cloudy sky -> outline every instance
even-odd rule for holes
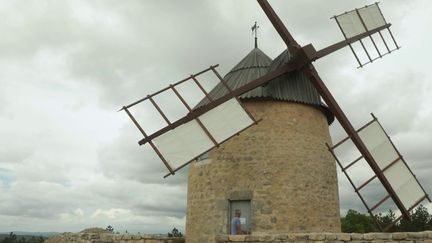
[[[120,107],[213,64],[220,64],[219,71],[224,74],[246,55],[254,46],[250,28],[256,20],[259,24],[259,48],[273,58],[284,50],[284,45],[256,2],[244,0],[146,1],[135,0],[125,1],[90,1],[18,0],[0,2],[0,124],[0,232],[21,230],[32,231],[76,231],[93,226],[105,227],[110,224],[117,230],[149,233],[166,232],[176,226],[184,231],[187,185],[187,169],[168,179],[162,179],[166,169],[147,148],[138,146],[139,133],[125,114],[116,112]],[[316,68],[356,128],[371,120],[370,111],[377,116],[427,191],[432,194],[432,148],[432,89],[429,57],[432,53],[430,28],[432,3],[426,0],[398,1],[382,0],[381,6],[388,22],[393,24],[392,29],[401,49],[359,70],[350,49],[344,49],[315,63]],[[336,0],[326,1],[274,1],[270,2],[293,35],[301,45],[313,43],[317,50],[343,39],[331,16],[373,2]],[[345,178],[340,174],[341,212],[351,207],[362,211],[362,206]],[[336,122],[331,128],[333,140],[337,141],[345,136]]]

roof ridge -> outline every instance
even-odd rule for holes
[[[260,65],[256,66],[250,66],[234,69],[233,69],[226,74],[225,76],[229,75],[229,74],[244,70],[248,69],[257,68],[267,68],[270,66],[268,65]]]

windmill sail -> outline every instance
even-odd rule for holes
[[[255,123],[254,119],[247,113],[236,99],[232,98],[224,103],[212,109],[193,120],[186,123],[158,137],[153,140],[160,152],[168,163],[171,168],[175,171],[182,167],[188,162],[198,157],[204,153],[219,145],[231,137],[237,134]],[[198,123],[201,122],[203,126]]]
[[[359,132],[359,135],[374,158],[379,167],[402,202],[405,208],[409,209],[416,206],[419,202],[427,197],[426,193],[423,189],[394,145],[377,119],[373,119],[375,120]]]
[[[172,174],[192,161],[247,128],[258,122],[244,109],[234,93],[226,86],[227,94],[223,97],[215,102],[198,80],[200,76],[210,71],[219,79],[222,84],[226,85],[220,76],[216,70],[217,65],[200,72],[144,98],[122,108],[128,115],[145,138],[138,142],[141,145],[148,143],[154,150],[170,172]],[[167,124],[161,129],[151,134],[147,134],[142,126],[135,117],[128,109],[137,106],[144,102],[149,102],[157,110],[159,114]],[[174,121],[170,120],[157,101],[157,97],[168,91],[172,91],[178,98],[177,102],[182,104],[189,112],[181,118]],[[204,97],[210,102],[206,106],[202,106],[192,110],[193,104],[189,104],[183,96],[179,93],[177,86],[190,84],[198,86]],[[199,97],[199,94],[192,95]]]
[[[378,4],[372,4],[362,8],[350,11],[343,14],[335,17],[339,23],[344,34],[348,38],[382,26],[386,24],[386,22],[379,9]]]
[[[372,37],[372,34],[368,34],[369,38],[375,49],[376,53],[375,57],[373,56],[373,52],[369,51],[364,41],[360,39],[359,42],[367,58],[366,60],[361,60],[361,59],[351,44],[349,46],[356,59],[360,68],[367,64],[371,63],[377,59],[381,58],[385,55],[390,53],[395,50],[400,48],[396,42],[393,36],[389,26],[384,18],[377,2],[375,3],[361,8],[349,11],[337,16],[333,17],[336,21],[346,40],[347,39],[370,32],[372,30],[377,29],[386,28],[392,40],[395,47],[391,47],[385,39],[381,31],[377,31],[380,37],[379,39],[385,47],[380,49],[377,44],[377,40]]]
[[[404,208],[409,211],[426,199],[430,200],[428,195],[412,172],[384,129],[379,122],[377,118],[373,116],[374,119],[361,128],[356,131],[379,167],[380,171],[387,180],[395,193],[397,198],[399,198]],[[336,150],[349,143],[351,138],[347,137],[329,148],[339,165],[341,169],[347,177],[354,189],[358,194],[370,214],[374,217],[376,209],[391,198],[389,194],[386,195],[373,205],[370,204],[363,193],[364,188],[373,182],[377,175],[375,175],[360,184],[354,183],[354,178],[359,176],[351,169],[363,159],[363,155],[348,164],[336,155]]]

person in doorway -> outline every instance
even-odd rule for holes
[[[240,219],[241,213],[240,209],[235,209],[235,213],[234,216],[231,221],[231,235],[239,235],[243,234],[243,231],[241,229],[241,223]]]

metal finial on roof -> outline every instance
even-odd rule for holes
[[[255,23],[251,28],[253,35],[254,33],[255,39],[255,48],[258,48],[257,39],[257,29],[260,27],[257,25],[257,21],[255,21]]]

